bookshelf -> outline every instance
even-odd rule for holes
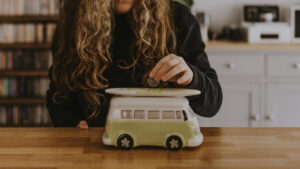
[[[11,105],[38,105],[38,104],[42,105],[46,104],[46,102],[44,98],[0,98],[0,104]]]
[[[3,77],[48,77],[48,71],[0,71],[0,78]]]
[[[51,50],[51,42],[58,19],[59,0],[38,0],[33,2],[32,0],[0,0],[0,126],[5,127],[18,127],[51,126],[51,124],[46,106],[46,92],[49,84],[48,73],[48,69],[51,64],[52,59]]]
[[[38,16],[33,15],[29,16],[28,15],[26,16],[0,16],[0,23],[56,23],[58,20],[58,16]]]
[[[51,48],[51,44],[49,43],[41,43],[43,44],[35,43],[14,43],[10,44],[0,43],[0,50],[7,50],[11,49],[16,50],[14,49],[30,50],[50,50]]]

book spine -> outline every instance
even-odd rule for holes
[[[6,69],[4,70],[9,70],[9,51],[6,51],[6,56],[5,61]]]
[[[21,24],[19,25],[20,29],[20,40],[19,38],[20,43],[25,43],[25,34],[26,36],[25,24]]]
[[[3,97],[3,81],[4,80],[0,79],[0,97]]]
[[[20,122],[20,120],[19,117],[20,119],[19,114],[18,107],[17,106],[13,106],[13,124],[16,126],[18,126]]]
[[[37,34],[36,41],[39,43],[43,43],[44,41],[44,32],[43,34],[44,25],[42,24],[38,24],[36,25],[37,29],[36,27],[37,31],[36,30]]]
[[[53,36],[56,29],[56,24],[48,24],[47,27],[47,37],[46,41],[49,43],[53,42],[52,41]]]
[[[1,3],[0,8],[0,14],[1,16],[4,15],[3,7],[4,3],[3,0],[0,0],[0,5]]]
[[[3,82],[3,97],[7,97],[8,95],[8,79],[4,79]]]
[[[9,89],[10,87],[10,92],[9,96],[12,97],[14,96],[14,79],[12,78],[10,78],[10,82]]]
[[[9,15],[14,15],[14,1],[10,0],[9,3]]]
[[[0,109],[0,126],[5,126],[7,122],[7,114],[5,108],[6,107],[1,106]]]
[[[5,70],[6,68],[6,52],[3,52],[3,54],[1,58],[1,66],[2,70]]]
[[[4,55],[4,51],[0,51],[0,71],[2,71],[3,70],[2,65],[2,57],[4,57],[5,53]]]
[[[0,24],[0,43],[3,43],[4,41],[4,35],[3,24]]]
[[[18,92],[18,80],[16,79],[14,79],[14,97],[17,97],[19,95]]]
[[[9,4],[9,0],[4,0],[4,5],[3,3],[4,9],[4,15],[8,15]]]

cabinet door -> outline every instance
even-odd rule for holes
[[[211,118],[198,117],[200,126],[205,127],[240,127],[259,126],[260,106],[262,96],[260,96],[261,92],[262,86],[258,84],[251,84],[243,82],[244,83],[225,82],[221,83],[223,91],[223,103],[221,108],[217,115]]]
[[[276,84],[275,83],[267,85],[267,108],[265,116],[265,126],[274,127],[300,127],[300,83],[284,84]]]

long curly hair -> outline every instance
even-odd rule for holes
[[[112,33],[115,25],[114,20],[115,13],[114,8],[115,0],[63,0],[61,3],[60,17],[57,32],[56,42],[57,50],[53,54],[52,79],[57,90],[52,98],[55,103],[60,103],[63,98],[69,100],[70,92],[81,92],[84,100],[88,105],[90,111],[85,114],[89,119],[97,116],[101,106],[105,101],[104,94],[99,92],[108,87],[109,82],[103,73],[112,63],[110,46],[112,41]],[[146,79],[149,73],[157,61],[175,51],[176,47],[176,39],[173,15],[170,5],[170,0],[135,0],[129,15],[130,24],[135,36],[135,40],[131,43],[130,54],[132,58],[132,63],[120,66],[124,69],[134,69],[137,67],[142,67],[144,72],[141,78],[141,85],[147,87]]]

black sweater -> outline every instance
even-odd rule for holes
[[[216,72],[210,65],[206,54],[204,50],[205,46],[201,37],[199,24],[194,16],[190,12],[188,8],[176,2],[172,2],[171,7],[174,12],[174,16],[178,46],[176,55],[183,57],[186,62],[190,67],[194,74],[192,82],[184,88],[196,89],[202,92],[200,96],[187,97],[190,105],[196,114],[206,117],[212,117],[217,113],[222,103],[222,92]],[[75,126],[82,120],[86,120],[90,126],[104,126],[111,96],[112,95],[105,94],[107,102],[101,106],[101,111],[100,115],[92,120],[87,120],[83,114],[86,114],[86,104],[82,98],[80,92],[70,94],[71,101],[65,101],[61,104],[55,104],[51,99],[56,89],[51,79],[51,75],[49,70],[50,82],[49,89],[47,92],[47,107],[54,126],[59,127],[70,127]],[[119,59],[130,61],[129,50],[129,46],[134,37],[133,33],[128,22],[127,15],[118,15],[114,18],[116,23],[113,34],[112,51],[112,59],[115,64]],[[109,81],[109,88],[124,87],[143,87],[132,78],[132,70],[125,71],[115,66],[111,66],[105,73],[105,77],[107,77]],[[52,47],[53,53],[57,50],[55,34]],[[135,72],[140,72],[136,70]]]

